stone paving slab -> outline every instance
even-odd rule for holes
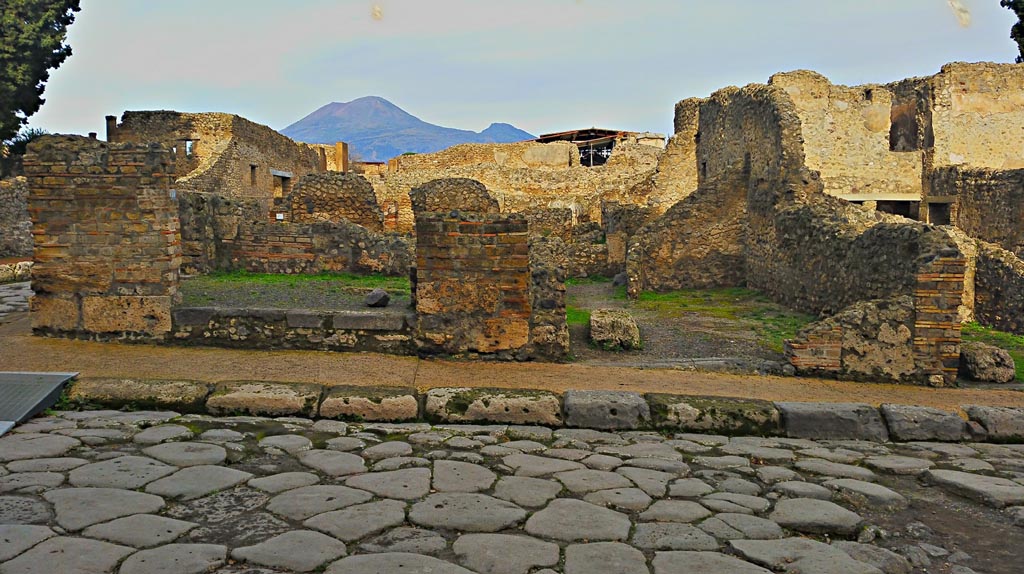
[[[730,436],[632,430],[558,429],[497,424],[478,425],[315,421],[294,417],[180,415],[176,413],[64,412],[30,421],[0,441],[12,456],[0,465],[0,483],[15,490],[0,494],[0,573],[42,571],[43,556],[66,555],[67,571],[285,574],[289,572],[424,572],[533,574],[727,572],[849,572],[866,574],[919,571],[965,574],[968,568],[991,574],[1015,574],[1013,558],[1001,567],[987,541],[997,530],[1005,554],[1024,548],[1024,445],[914,441],[904,443],[854,439],[811,440],[772,436]],[[957,517],[970,516],[978,531],[960,531],[956,538],[942,535],[947,517],[932,510],[937,499]],[[61,433],[104,430],[119,439],[90,445]]]

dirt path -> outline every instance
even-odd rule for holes
[[[364,353],[341,353],[294,351],[257,351],[210,348],[187,348],[138,344],[102,343],[33,337],[26,312],[0,327],[0,371],[79,371],[82,376],[196,380],[214,382],[240,379],[344,385],[412,386],[421,389],[451,386],[529,388],[560,392],[572,389],[594,389],[742,397],[782,401],[861,402],[877,405],[884,402],[926,405],[953,411],[963,404],[986,404],[1024,407],[1024,392],[1009,390],[947,389],[843,382],[808,378],[758,376],[673,370],[586,366],[575,364],[456,362]]]

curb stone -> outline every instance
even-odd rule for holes
[[[911,405],[883,404],[879,409],[866,404],[775,402],[739,398],[608,391],[567,391],[561,396],[551,391],[485,388],[434,388],[421,394],[409,387],[362,387],[252,381],[224,382],[214,386],[196,381],[101,378],[74,379],[68,390],[68,399],[76,404],[112,408],[160,408],[192,413],[319,417],[373,423],[417,422],[537,425],[537,429],[573,427],[613,430],[645,429],[726,434],[744,434],[820,439],[842,439],[956,442],[966,440],[1003,442],[1024,442],[1024,408],[965,405],[970,421],[943,410]]]

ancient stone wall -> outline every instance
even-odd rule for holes
[[[407,276],[412,256],[409,238],[403,235],[377,233],[345,220],[333,222],[299,223],[267,221],[256,201],[220,197],[215,194],[181,193],[179,206],[186,263],[183,268],[189,272],[227,271],[241,269],[253,272],[282,273],[309,273],[332,272],[379,273],[394,276]]]
[[[327,163],[320,149],[295,142],[273,130],[235,115],[216,113],[186,113],[170,111],[124,112],[121,123],[108,133],[108,141],[142,144],[158,142],[175,151],[180,176],[174,185],[177,189],[213,193],[229,197],[248,197],[266,199],[287,195],[292,184],[305,174],[326,171]]]
[[[372,188],[368,181],[357,174],[322,173],[307,175],[299,179],[285,202],[290,208],[286,214],[286,220],[297,223],[305,223],[346,220],[364,227],[371,231],[382,232],[384,217]]]
[[[557,237],[567,242],[573,234],[574,222],[572,210],[567,208],[553,208],[539,207],[523,211],[523,215],[528,219],[531,236],[548,237]]]
[[[531,278],[530,291],[531,310],[530,325],[530,340],[526,348],[519,353],[521,358],[556,360],[563,360],[569,355],[569,332],[566,317],[566,267],[560,263],[566,257],[564,241],[556,237],[542,237],[532,236],[529,242],[529,265]]]
[[[931,81],[934,98],[931,115],[934,137],[933,168],[959,164],[968,167],[998,169],[1011,169],[1024,168],[1024,81],[1024,66],[1013,64],[978,63],[974,64],[952,63],[944,66]]]
[[[478,181],[466,178],[444,178],[430,181],[411,190],[409,194],[412,208],[415,213],[429,213],[457,211],[494,214],[499,212],[498,202],[490,195],[486,187]]]
[[[616,147],[607,165],[595,167],[583,167],[578,164],[578,150],[574,145],[564,142],[545,144],[528,142],[515,144],[468,144],[433,154],[402,156],[393,161],[394,166],[384,179],[370,179],[385,215],[385,229],[409,233],[414,227],[413,209],[408,194],[412,189],[432,180],[444,178],[467,178],[480,181],[497,201],[502,212],[522,212],[536,208],[567,208],[572,210],[574,222],[600,219],[601,202],[607,200],[647,205],[649,192],[641,186],[653,173],[662,150],[644,144],[625,142]],[[556,155],[567,159],[549,163],[531,160],[528,164],[523,158],[531,159],[528,150],[544,150],[535,152],[538,156]],[[663,199],[664,208],[671,204],[668,199]]]
[[[33,248],[32,229],[32,224],[28,211],[28,196],[29,192],[27,181],[23,176],[8,179],[0,180],[0,258],[13,257],[31,257]]]
[[[699,127],[699,111],[702,100],[694,98],[676,103],[674,119],[675,133],[669,140],[657,164],[656,171],[652,174],[648,195],[647,206],[656,214],[664,213],[674,204],[684,198],[697,189],[698,183],[698,165],[696,157],[697,135]]]
[[[850,87],[831,84],[827,78],[811,71],[798,71],[773,75],[768,83],[783,88],[795,105],[804,142],[806,167],[819,172],[825,193],[847,197],[865,194],[919,199],[922,186],[922,153],[913,151],[890,152],[891,113],[894,101],[893,95],[886,87],[875,85]]]
[[[174,157],[163,145],[112,144],[76,136],[45,136],[32,143],[24,160],[30,188],[29,209],[34,225],[35,251],[34,256],[32,318],[35,333],[106,338],[161,338],[171,329],[170,307],[177,294],[181,251],[177,209],[171,188],[174,172]]]
[[[630,239],[659,212],[653,207],[645,207],[632,204],[624,204],[613,201],[607,201],[602,203],[602,223],[605,242],[607,246],[607,262],[616,269],[613,274],[625,271],[626,257]]]
[[[950,208],[950,222],[973,237],[997,244],[1019,256],[1024,256],[1024,169],[1005,170],[975,169],[956,167],[937,168],[931,175],[930,195],[939,196],[952,201]]]
[[[1024,262],[1012,253],[993,244],[979,241],[975,277],[975,319],[980,323],[1004,331],[1020,334],[1024,334]]]

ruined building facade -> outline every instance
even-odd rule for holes
[[[628,257],[629,291],[746,285],[796,309],[828,316],[790,344],[789,357],[800,371],[856,378],[942,385],[955,380],[962,320],[974,318],[987,325],[1020,332],[1019,314],[1024,285],[1016,239],[1024,223],[1013,215],[1019,207],[1024,129],[1024,107],[1014,104],[1024,97],[1024,66],[950,63],[935,76],[890,84],[853,87],[835,86],[813,71],[778,74],[767,84],[723,89],[706,99],[681,101],[676,110],[676,134],[668,144],[696,168],[696,190],[632,237]]]

